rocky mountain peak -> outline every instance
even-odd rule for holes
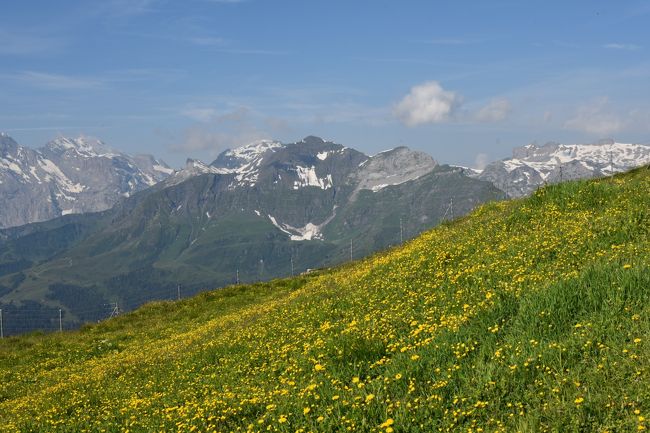
[[[19,146],[14,139],[7,134],[3,132],[0,135],[0,151],[2,154],[11,153],[15,153]]]
[[[268,153],[283,147],[283,144],[278,141],[272,140],[259,140],[249,144],[232,149],[228,149],[220,154],[210,165],[215,167],[234,171],[241,170],[248,166],[260,163],[262,158]]]
[[[423,152],[415,151],[404,146],[400,146],[393,149],[381,152],[369,158],[361,164],[358,171],[354,175],[355,179],[359,182],[358,189],[368,189],[377,191],[387,186],[400,184],[412,180],[416,179],[429,172],[437,166],[437,162],[429,155]]]
[[[72,213],[96,212],[110,208],[121,198],[142,190],[166,178],[172,171],[163,161],[144,155],[133,157],[127,154],[115,151],[98,139],[83,136],[75,138],[59,137],[51,141],[39,150],[21,146],[5,134],[0,139],[0,201],[4,204],[0,209],[0,227],[8,227],[46,220]]]
[[[89,157],[111,157],[119,155],[119,152],[112,149],[99,139],[93,137],[81,136],[74,138],[61,136],[47,143],[43,150],[47,153],[51,152],[59,154],[72,153],[82,156]]]

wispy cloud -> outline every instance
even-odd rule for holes
[[[154,5],[160,1],[158,0],[106,0],[101,3],[97,11],[98,14],[104,15],[110,18],[127,18],[152,12],[154,9]]]
[[[51,53],[58,50],[63,47],[64,43],[62,39],[58,37],[47,36],[21,31],[9,31],[0,29],[0,55],[20,55],[20,56],[45,53]]]
[[[246,107],[238,107],[230,111],[222,112],[212,108],[201,108],[184,110],[183,114],[201,122],[184,129],[179,138],[172,138],[173,142],[169,147],[170,151],[183,153],[190,152],[206,152],[212,158],[225,149],[237,147],[259,139],[272,138],[273,132],[268,130],[273,128],[274,123],[256,120],[256,114]]]
[[[204,122],[208,122],[219,117],[223,113],[218,110],[214,108],[208,107],[200,107],[198,108],[189,108],[181,110],[180,114],[191,119],[195,121]]]
[[[76,90],[97,88],[103,85],[104,81],[98,79],[56,74],[31,71],[24,71],[16,74],[7,74],[0,77],[22,82],[29,84],[36,87],[58,90],[77,89]]]
[[[41,131],[54,131],[73,130],[96,129],[109,129],[109,126],[88,125],[82,126],[48,126],[40,127],[18,128],[5,129],[2,131],[9,132],[18,132]]]
[[[235,41],[217,36],[207,35],[191,35],[189,36],[180,34],[162,33],[130,32],[121,32],[121,34],[133,37],[137,37],[184,43],[208,49],[212,52],[230,54],[257,55],[280,56],[292,54],[289,51],[263,48],[251,48],[239,46]]]
[[[642,48],[641,46],[635,44],[613,43],[603,44],[603,48],[608,49],[623,50],[630,51],[634,51],[638,50]]]
[[[259,49],[237,48],[216,48],[211,51],[229,54],[244,54],[257,55],[280,56],[291,55],[291,52],[282,50]]]
[[[567,120],[564,125],[565,129],[577,130],[596,135],[603,136],[609,135],[622,130],[625,124],[619,115],[614,112],[609,103],[608,98],[604,97],[580,106],[573,117]]]
[[[512,110],[512,106],[509,100],[505,98],[498,98],[491,101],[485,106],[478,110],[474,118],[480,122],[496,122],[501,121],[508,117]]]
[[[463,45],[475,43],[477,42],[477,40],[460,38],[436,38],[427,40],[420,41],[423,43],[433,45]]]
[[[191,37],[187,39],[190,43],[197,45],[206,46],[217,46],[222,47],[230,43],[226,39],[218,37]]]

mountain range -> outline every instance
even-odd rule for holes
[[[650,146],[641,144],[625,144],[608,139],[592,144],[564,144],[549,142],[541,146],[531,144],[513,149],[513,158],[493,162],[486,166],[484,170],[470,174],[477,178],[489,181],[512,197],[520,197],[528,195],[540,186],[547,183],[554,183],[569,180],[600,177],[628,170],[641,165],[650,163]]]
[[[0,307],[9,312],[49,312],[44,316],[35,313],[25,329],[52,327],[50,312],[62,309],[68,326],[105,317],[110,302],[128,310],[152,299],[166,299],[236,282],[251,282],[289,275],[358,258],[399,243],[447,219],[462,216],[483,202],[528,194],[544,183],[579,177],[595,177],[650,162],[650,146],[604,142],[593,145],[530,145],[515,149],[511,158],[489,164],[483,171],[438,164],[431,156],[401,146],[372,156],[312,135],[292,144],[267,139],[221,153],[211,164],[189,159],[183,169],[174,171],[154,157],[134,157],[110,151],[99,140],[58,138],[37,152],[22,148],[3,135],[3,147],[15,149],[11,158],[3,156],[4,179],[14,179],[22,172],[21,180],[38,184],[37,176],[49,189],[68,188],[56,210],[67,215],[45,221],[0,230]],[[46,176],[36,169],[33,177],[30,169],[56,163],[62,173],[79,172],[78,176]],[[74,213],[92,204],[93,190],[105,192],[100,212]],[[87,174],[81,183],[84,167],[102,167],[106,171]],[[100,189],[102,176],[109,176],[111,187]],[[18,161],[19,155],[33,155],[31,160]],[[71,192],[70,182],[79,189],[79,193]],[[18,208],[5,194],[2,198]]]
[[[46,220],[73,213],[97,212],[110,208],[122,197],[126,197],[160,182],[174,171],[163,162],[150,155],[131,156],[110,148],[97,139],[83,137],[75,138],[59,137],[37,150],[19,145],[10,137],[2,132],[0,141],[0,228],[16,226]]]
[[[466,176],[462,168],[440,165],[428,155],[402,147],[370,156],[353,149],[315,137],[307,137],[299,142],[285,144],[274,141],[262,141],[222,153],[211,165],[189,160],[186,167],[149,188],[119,200],[115,206],[102,212],[71,215],[0,231],[0,301],[6,311],[23,308],[31,310],[63,308],[70,323],[100,318],[106,312],[99,307],[113,301],[129,310],[150,299],[175,297],[180,284],[184,295],[232,283],[263,280],[359,258],[407,239],[447,219],[467,213],[480,203],[504,198],[503,193],[488,182]]]

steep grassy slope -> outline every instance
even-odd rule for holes
[[[118,318],[71,333],[10,338],[0,342],[0,429],[41,432],[244,431],[371,431],[375,432],[494,431],[638,431],[650,425],[650,308],[650,170],[646,167],[624,175],[597,181],[568,183],[542,189],[530,199],[484,205],[470,216],[432,230],[404,246],[340,268],[299,278],[224,289],[176,303],[155,303]]]
[[[249,188],[229,188],[233,176],[213,175],[196,176],[170,187],[159,186],[135,195],[106,212],[64,218],[0,232],[0,307],[10,311],[14,319],[5,330],[12,334],[38,329],[58,329],[58,309],[62,307],[64,327],[77,327],[83,322],[107,318],[106,304],[116,302],[127,311],[154,299],[173,299],[179,283],[187,296],[211,287],[221,287],[235,282],[238,269],[241,281],[248,283],[291,275],[292,265],[298,271],[341,263],[349,259],[349,246],[352,239],[355,259],[400,242],[400,218],[405,240],[439,223],[452,197],[456,215],[464,215],[481,203],[503,197],[502,193],[489,183],[467,177],[458,168],[439,166],[417,179],[376,191],[361,191],[355,200],[348,200],[354,185],[344,183],[338,188],[323,189],[313,186],[295,189],[290,185],[279,186],[270,180]],[[292,241],[287,232],[275,226],[270,217],[279,222],[303,227],[309,222],[320,223],[329,220],[322,240]]]

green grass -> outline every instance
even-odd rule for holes
[[[650,170],[643,168],[613,178],[549,186],[527,199],[485,205],[466,217],[443,225],[399,247],[341,267],[291,279],[226,288],[178,302],[157,302],[120,317],[69,333],[12,337],[0,342],[0,430],[33,432],[264,431],[296,432],[321,431],[425,432],[442,431],[557,431],[596,432],[641,431],[649,427],[650,410]]]

